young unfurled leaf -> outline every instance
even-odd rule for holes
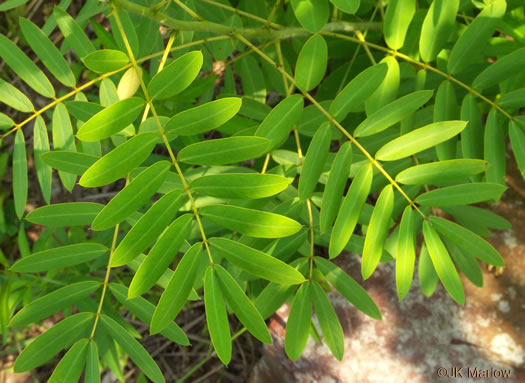
[[[78,382],[83,370],[84,365],[86,361],[86,357],[89,341],[88,339],[81,339],[71,347],[71,348],[64,356],[57,365],[47,383],[77,382]]]
[[[0,101],[10,106],[15,109],[25,113],[33,112],[34,107],[29,99],[20,91],[15,87],[2,79],[0,79]]]
[[[96,231],[105,230],[121,222],[144,205],[159,188],[163,182],[171,165],[168,161],[159,161],[145,170],[136,177],[109,202],[96,217],[91,225],[91,229]]]
[[[415,202],[423,206],[432,206],[436,207],[443,206],[447,206],[464,205],[493,200],[500,200],[502,193],[506,190],[506,186],[492,183],[467,183],[436,189],[422,194],[416,198]]]
[[[232,347],[232,343],[227,313],[223,295],[216,276],[214,268],[211,266],[207,268],[204,280],[204,298],[207,324],[213,346],[220,360],[227,366],[231,359]]]
[[[381,257],[384,243],[388,230],[394,202],[394,194],[392,185],[388,184],[381,192],[376,203],[367,231],[362,257],[362,273],[363,279],[367,279],[371,276],[377,265]]]
[[[40,156],[49,152],[49,142],[48,133],[43,118],[39,115],[35,121],[33,133],[34,143],[34,159],[37,175],[44,199],[49,205],[51,197],[52,175],[52,168],[42,160]]]
[[[255,132],[255,136],[266,138],[271,140],[271,147],[267,150],[273,150],[282,144],[288,137],[292,128],[300,119],[303,111],[304,103],[303,98],[298,94],[294,94],[284,99],[271,110]]]
[[[408,293],[412,282],[415,262],[416,218],[415,213],[410,205],[405,208],[403,213],[400,225],[396,262],[396,283],[399,300],[402,300]]]
[[[249,247],[243,244],[224,238],[212,238],[209,242],[212,248],[217,250],[230,262],[240,268],[254,275],[264,279],[286,285],[304,283],[304,277],[295,269],[283,262],[261,251]]]
[[[75,87],[76,80],[67,62],[59,51],[42,30],[26,18],[21,17],[19,20],[19,24],[22,32],[26,40],[32,49],[46,67],[55,77],[59,81],[64,85],[68,87]]]
[[[315,264],[326,278],[348,301],[365,314],[375,319],[381,319],[381,314],[377,306],[364,289],[340,268],[331,262],[323,258],[315,256]]]
[[[97,258],[107,253],[108,248],[100,244],[94,243],[79,243],[46,250],[35,253],[19,260],[10,269],[17,272],[41,272],[78,265]]]
[[[165,231],[153,247],[136,272],[130,284],[129,291],[129,297],[132,298],[139,296],[152,287],[168,268],[170,264],[177,254],[184,241],[188,236],[191,228],[192,218],[192,214],[185,214],[175,220]]]
[[[90,40],[86,35],[75,19],[74,19],[64,10],[59,7],[55,7],[53,14],[60,30],[69,46],[71,46],[79,58],[83,58],[96,50]]]
[[[15,362],[13,370],[17,373],[28,371],[45,363],[60,351],[66,348],[86,334],[87,331],[91,329],[95,316],[91,313],[78,313],[67,318],[61,321],[40,335],[24,349]]]
[[[318,130],[313,137],[305,157],[303,166],[299,180],[298,191],[300,201],[301,200],[305,200],[310,197],[314,190],[321,174],[330,149],[331,135],[331,131],[330,122],[325,122]]]
[[[352,182],[338,214],[331,234],[329,248],[329,254],[330,260],[340,254],[350,239],[355,228],[363,206],[370,190],[373,174],[372,169],[372,165],[368,164],[363,166]]]
[[[459,247],[469,254],[489,264],[497,266],[504,266],[503,260],[499,253],[486,241],[474,233],[460,225],[439,217],[431,217],[430,220],[434,227],[442,234],[453,242]]]
[[[421,36],[419,42],[419,49],[421,57],[424,62],[429,62],[434,60],[438,54],[444,47],[453,29],[460,1],[458,0],[435,0],[432,3],[425,17],[421,31]]]
[[[179,209],[183,204],[185,200],[185,196],[178,190],[174,190],[156,201],[131,229],[120,243],[114,253],[111,262],[111,267],[116,267],[124,265],[144,251],[162,232],[169,224],[176,215]]]
[[[74,134],[69,114],[63,103],[58,103],[54,109],[52,121],[52,128],[53,146],[54,150],[63,151],[75,152],[76,148]],[[70,173],[59,171],[59,176],[65,188],[69,191],[73,190],[76,180],[76,175]]]
[[[221,165],[230,164],[259,157],[270,150],[271,141],[265,138],[259,137],[241,137],[231,137],[198,142],[190,145],[181,150],[178,155],[178,160],[189,164],[206,165]]]
[[[501,119],[501,114],[496,109],[492,108],[488,115],[485,127],[484,138],[484,158],[488,163],[489,165],[486,171],[486,181],[506,185],[505,179],[506,171],[506,147],[505,140],[506,132],[504,128],[504,125]]]
[[[383,161],[393,161],[404,158],[434,146],[453,137],[462,131],[466,126],[468,122],[460,121],[445,121],[431,124],[413,131],[391,141],[384,145],[376,154],[376,159]]]
[[[312,33],[319,33],[328,20],[329,14],[329,8],[327,0],[292,0],[291,2],[295,16],[301,25],[307,30]]]
[[[205,217],[209,218],[220,225],[225,227],[231,230],[248,236],[260,238],[277,238],[289,236],[294,234],[300,230],[302,226],[298,222],[283,215],[252,209],[228,205],[211,205],[200,209],[200,213]]]
[[[207,175],[194,179],[191,184],[191,188],[197,192],[206,195],[219,198],[236,198],[241,199],[245,198],[254,199],[269,197],[277,194],[285,190],[292,181],[292,179],[273,174],[243,173],[238,174],[230,173],[222,174]]]
[[[103,49],[92,52],[82,59],[87,68],[95,72],[101,73],[105,73],[115,71],[123,67],[129,63],[129,57],[124,52],[117,50],[107,49]]]
[[[155,383],[165,382],[164,378],[160,369],[150,355],[136,339],[124,328],[120,324],[110,317],[108,315],[102,314],[100,318],[100,323],[103,327],[115,340],[144,374]]]
[[[429,100],[432,96],[433,92],[429,90],[421,90],[402,97],[388,104],[364,120],[356,129],[354,133],[355,137],[363,137],[376,134],[386,129],[400,121],[417,110]]]
[[[400,82],[400,69],[399,64],[395,57],[391,56],[387,56],[379,63],[385,63],[388,67],[387,72],[382,82],[368,98],[365,103],[365,110],[367,115],[369,116],[396,99],[398,93]]]
[[[223,295],[227,303],[241,323],[258,339],[263,343],[272,344],[272,339],[263,318],[254,305],[248,298],[234,278],[220,265],[215,265],[213,268]]]
[[[486,169],[487,164],[484,160],[468,159],[456,159],[454,160],[442,161],[413,166],[400,172],[396,177],[397,182],[410,185],[424,184],[433,185],[439,185],[455,181],[463,180],[480,173]]]
[[[118,84],[117,90],[118,100],[124,100],[130,98],[134,96],[140,86],[140,83],[142,75],[142,69],[139,67],[130,67],[124,74],[121,78]]]
[[[75,175],[81,175],[101,157],[90,154],[78,152],[60,151],[49,151],[41,154],[41,159],[47,166],[58,170],[59,171],[69,173]]]
[[[343,195],[344,189],[347,183],[352,162],[352,148],[350,142],[347,142],[341,146],[333,162],[323,195],[320,214],[320,226],[321,232],[327,232],[332,225],[337,215]]]
[[[487,4],[485,8],[468,26],[456,42],[450,54],[447,67],[449,74],[456,74],[464,70],[467,66],[477,56],[480,46],[492,36],[499,20],[505,14],[506,4],[506,0],[494,0]]]
[[[158,134],[146,132],[138,135],[125,142],[114,149],[95,162],[83,175],[79,181],[79,184],[85,187],[96,187],[106,185],[126,176],[132,170],[143,162],[151,153],[158,140]]]
[[[394,50],[398,50],[403,46],[406,34],[411,21],[415,13],[416,7],[416,0],[393,0],[389,2],[385,15],[384,24],[384,35],[387,45]]]
[[[177,134],[181,136],[188,136],[193,135],[217,128],[235,116],[240,109],[242,102],[240,98],[231,97],[219,99],[181,112],[170,119],[166,125],[166,131]]]
[[[311,283],[307,282],[300,286],[293,300],[291,307],[290,312],[286,326],[285,341],[285,350],[287,355],[292,361],[296,361],[302,353],[306,345],[308,339],[312,313]]]
[[[30,212],[25,218],[28,222],[45,226],[52,227],[81,226],[90,225],[93,220],[102,209],[103,205],[97,203],[83,202],[74,202],[72,203],[63,203],[40,207]]]
[[[309,91],[317,86],[321,81],[325,74],[327,66],[328,54],[328,48],[326,42],[322,36],[317,34],[308,39],[303,46],[297,60],[295,71],[295,79],[298,88],[304,91]]]
[[[111,136],[119,132],[133,122],[143,110],[145,102],[143,99],[136,97],[131,97],[118,102],[104,109],[92,117],[80,127],[77,133],[77,137],[83,141],[94,142]]]
[[[26,56],[24,52],[17,47],[12,41],[2,34],[0,34],[0,56],[9,67],[29,86],[38,93],[47,98],[51,98],[55,97],[55,92],[53,86],[41,70]]]
[[[13,163],[12,167],[13,175],[13,197],[15,205],[16,216],[21,219],[24,214],[28,192],[28,174],[24,135],[22,129],[18,129],[15,138],[13,154]]]
[[[437,286],[439,279],[425,244],[422,244],[418,265],[418,277],[420,285],[421,290],[426,297],[430,297],[434,292]]]
[[[458,304],[463,305],[465,300],[464,293],[460,278],[447,250],[439,236],[428,222],[424,222],[423,225],[424,239],[431,259],[435,269],[439,277],[445,288]]]
[[[337,8],[343,12],[350,14],[352,14],[356,13],[359,8],[360,4],[360,0],[330,0],[335,6]]]
[[[149,324],[151,321],[156,307],[145,299],[140,297],[131,299],[128,299],[128,289],[120,284],[110,282],[109,287],[112,293],[118,301],[126,307],[131,313],[135,315],[143,322]],[[190,342],[184,332],[175,322],[171,322],[166,329],[161,332],[162,335],[174,342],[186,346],[190,344]]]
[[[165,67],[164,69],[153,77],[148,86],[148,93],[152,99],[163,99],[171,97],[179,93],[188,87],[198,75],[203,63],[203,54],[199,51],[192,51],[178,58]]]
[[[85,378],[84,376],[85,383],[100,383],[99,357],[98,348],[96,343],[93,339],[89,343],[86,358]]]
[[[46,295],[39,298],[27,305],[14,316],[9,323],[9,326],[21,326],[36,322],[53,314],[75,303],[79,300],[88,296],[99,288],[100,283],[96,281],[85,281],[71,284],[56,290]]]

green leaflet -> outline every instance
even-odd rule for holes
[[[525,104],[525,88],[521,88],[502,95],[499,101],[499,105],[503,108],[522,108]]]
[[[268,212],[251,209],[229,205],[210,205],[200,209],[201,215],[210,219],[220,225],[228,229],[248,236],[260,238],[278,238],[293,235],[301,229],[302,225],[296,221],[285,216]]]
[[[60,151],[49,151],[43,154],[42,154],[40,158],[46,166],[54,168],[60,171],[76,175],[81,175],[101,157],[90,154],[80,152]]]
[[[183,196],[179,190],[174,190],[156,201],[131,229],[120,243],[114,253],[110,265],[113,267],[121,266],[126,264],[146,249],[162,232],[169,224],[176,215],[178,211],[185,201],[185,196]]]
[[[20,6],[28,2],[30,0],[5,0],[0,6],[0,12],[4,12]]]
[[[463,288],[458,274],[456,270],[455,266],[450,257],[447,250],[441,240],[439,236],[428,222],[424,222],[423,225],[424,239],[431,259],[437,274],[439,277],[445,288],[456,302],[463,305],[465,300]]]
[[[351,142],[347,142],[342,145],[337,153],[331,168],[327,183],[324,190],[320,213],[320,229],[322,233],[326,232],[330,229],[337,215],[349,175],[352,162],[352,149]]]
[[[140,297],[131,299],[128,299],[128,290],[126,287],[116,283],[110,283],[109,287],[112,293],[119,302],[126,307],[129,311],[135,315],[143,322],[149,324],[153,316],[155,306],[145,299]],[[183,331],[175,322],[171,322],[166,329],[161,332],[162,335],[174,342],[186,346],[191,344]]]
[[[354,14],[359,8],[360,4],[360,0],[330,0],[338,9],[346,13],[350,14]]]
[[[34,107],[29,99],[20,91],[9,83],[1,79],[0,80],[0,101],[10,106],[15,109],[25,113],[33,112]]]
[[[470,121],[466,127],[461,133],[461,144],[463,156],[467,158],[484,158],[483,140],[484,130],[481,120],[481,112],[479,107],[477,98],[474,95],[469,93],[464,97],[461,108],[461,120]],[[498,131],[502,131],[501,130],[498,126]]]
[[[258,277],[285,285],[299,284],[305,281],[304,277],[295,269],[283,262],[261,251],[249,247],[240,243],[224,238],[212,238],[209,241],[211,247],[217,250],[230,262],[240,268]]]
[[[425,17],[421,31],[421,36],[419,42],[419,49],[421,57],[424,62],[429,62],[434,60],[438,54],[444,47],[450,35],[455,23],[456,16],[459,6],[460,0],[435,0],[432,3]]]
[[[80,127],[76,135],[80,140],[90,142],[98,141],[111,136],[119,132],[135,121],[135,120],[143,110],[145,102],[142,98],[132,97],[120,101],[104,109],[92,117]]]
[[[311,283],[307,282],[300,286],[293,300],[291,307],[290,312],[286,326],[285,341],[285,352],[290,359],[295,362],[301,355],[306,345],[308,339],[312,313]]]
[[[71,347],[71,348],[60,361],[53,371],[48,383],[78,382],[83,370],[86,361],[86,357],[89,341],[88,339],[81,339]]]
[[[117,70],[123,67],[129,63],[129,57],[123,52],[118,50],[106,49],[102,49],[93,52],[84,57],[82,61],[83,61],[87,68],[95,72],[99,73],[103,73],[112,72]]]
[[[24,135],[22,129],[18,129],[15,138],[13,154],[13,164],[12,168],[13,180],[13,196],[16,214],[20,220],[24,214],[28,192],[28,174]]]
[[[522,176],[525,178],[525,133],[521,127],[514,121],[511,121],[509,127],[509,132],[512,149]]]
[[[315,256],[315,264],[330,283],[351,303],[358,309],[367,315],[375,319],[381,319],[381,314],[377,306],[364,289],[340,268],[331,262],[323,258]]]
[[[49,205],[51,197],[52,175],[52,169],[41,158],[42,155],[49,152],[49,142],[47,129],[42,117],[38,116],[35,121],[33,130],[34,146],[33,145],[34,153],[34,159],[37,175],[44,199]]]
[[[485,226],[491,228],[498,230],[509,230],[512,226],[508,221],[502,217],[488,210],[472,206],[456,206],[443,208],[442,210],[451,215],[462,223],[478,224],[481,223]]]
[[[392,50],[398,50],[403,46],[406,34],[411,21],[415,13],[416,4],[416,0],[391,0],[386,10],[384,22],[384,37],[387,44]]]
[[[266,138],[272,141],[269,150],[273,150],[282,144],[288,137],[293,127],[300,119],[303,111],[304,103],[302,96],[298,94],[293,94],[295,95],[288,96],[273,108],[264,119],[255,132],[255,136]]]
[[[328,20],[329,14],[329,8],[327,0],[292,0],[291,2],[295,16],[301,25],[307,30],[312,33],[319,33]]]
[[[82,226],[91,224],[96,215],[100,212],[103,207],[103,205],[97,203],[83,202],[73,202],[71,203],[63,203],[40,207],[30,212],[24,219],[29,222],[50,227]]]
[[[485,127],[484,138],[484,158],[488,163],[489,165],[486,171],[486,181],[491,182],[498,183],[502,185],[506,185],[505,179],[506,171],[506,147],[505,140],[506,132],[504,128],[504,124],[501,119],[501,114],[495,109],[491,109],[488,115]]]
[[[259,157],[270,150],[271,141],[265,138],[259,137],[247,137],[241,136],[239,137],[231,137],[198,142],[190,145],[182,149],[178,154],[178,160],[189,164],[204,165],[222,165],[234,163]]]
[[[466,179],[482,172],[486,169],[487,164],[484,160],[468,159],[456,159],[454,160],[442,161],[413,166],[400,172],[395,178],[397,182],[412,185],[422,184],[435,185],[439,185]]]
[[[348,83],[337,95],[330,106],[329,111],[332,116],[339,122],[343,120],[349,112],[358,112],[362,110],[364,102],[380,85],[387,75],[388,65],[384,63],[381,63],[370,67],[361,72]]]
[[[203,54],[199,51],[192,51],[176,59],[153,77],[148,86],[148,93],[152,99],[163,99],[171,97],[181,92],[189,86],[198,75],[203,63]]]
[[[85,187],[96,187],[106,185],[126,176],[132,170],[143,162],[151,153],[158,140],[158,134],[146,132],[133,137],[129,140],[114,149],[95,162],[83,175],[79,180],[79,184]]]
[[[166,328],[175,318],[186,303],[196,277],[199,263],[204,261],[201,243],[196,243],[185,253],[178,265],[160,299],[155,309],[150,326],[150,333],[154,334],[159,332]]]
[[[453,86],[450,81],[445,80],[440,85],[436,94],[435,104],[434,105],[433,122],[456,120],[459,116],[456,94]],[[448,160],[456,158],[457,144],[457,138],[453,138],[436,146],[436,152],[439,160]]]
[[[287,298],[291,295],[295,288],[294,286],[286,285],[279,284],[279,283],[272,282],[267,285],[255,300],[255,306],[257,310],[261,315],[265,320],[276,312],[275,311],[287,300]]]
[[[103,327],[115,340],[144,374],[155,383],[160,382],[165,382],[163,375],[159,368],[148,352],[143,347],[131,334],[112,318],[104,314],[102,314],[100,318],[100,323]]]
[[[71,46],[79,58],[83,58],[95,51],[95,49],[89,38],[85,34],[77,22],[64,10],[55,6],[53,14],[59,28],[69,46]]]
[[[194,179],[191,183],[191,188],[197,192],[206,195],[219,198],[233,198],[244,199],[242,198],[255,199],[269,197],[278,194],[287,188],[293,180],[290,178],[286,178],[278,175],[253,173],[255,174],[243,173],[238,174],[230,173],[224,174],[207,175]]]
[[[483,287],[483,276],[480,265],[476,259],[472,256],[464,252],[452,243],[446,242],[447,247],[454,262],[463,273],[472,283],[478,287]]]
[[[327,68],[328,52],[328,48],[326,42],[322,36],[317,34],[309,38],[303,46],[298,57],[295,69],[295,80],[298,88],[303,91],[309,91],[316,87],[320,83],[324,76]]]
[[[85,378],[84,376],[85,383],[100,383],[99,359],[98,348],[96,343],[94,340],[90,340],[87,352],[86,359]]]
[[[139,42],[135,26],[130,17],[129,12],[125,10],[120,9],[115,11],[117,12],[122,26],[123,32],[125,35],[132,52],[135,57],[138,57],[139,53]],[[117,25],[114,15],[110,15],[109,19],[113,36],[118,47],[122,52],[127,52],[127,48],[123,38],[122,33],[120,29]]]
[[[223,295],[226,301],[239,320],[248,330],[253,335],[263,343],[272,344],[272,339],[263,318],[252,302],[246,295],[234,278],[221,266],[218,264],[213,266],[213,270],[218,280]]]
[[[305,157],[299,180],[298,191],[300,200],[305,200],[311,196],[316,186],[324,167],[324,165],[330,149],[331,135],[331,131],[330,122],[325,122],[318,130],[313,137]]]
[[[0,34],[0,56],[11,69],[29,86],[38,93],[47,98],[55,98],[55,92],[53,86],[41,70],[26,56],[24,52],[17,47],[12,41],[2,34]]]
[[[385,63],[388,67],[387,73],[382,82],[375,90],[365,102],[365,106],[366,114],[369,115],[373,114],[384,106],[396,99],[400,83],[400,67],[395,57],[391,56],[387,56],[379,63]]]
[[[415,202],[423,206],[435,206],[433,207],[447,206],[464,205],[493,200],[500,200],[502,193],[506,190],[506,186],[493,183],[468,183],[466,184],[460,184],[433,190],[422,194],[417,197]]]
[[[265,105],[267,93],[266,86],[264,79],[264,75],[256,59],[251,54],[242,58],[240,61],[239,75],[240,73],[243,92],[246,98],[249,98]]]
[[[204,282],[204,297],[206,317],[208,328],[213,345],[219,359],[227,366],[231,360],[232,344],[230,331],[226,309],[223,295],[220,288],[214,268],[210,265],[206,271]]]
[[[456,42],[450,54],[447,66],[449,74],[456,74],[464,70],[473,59],[477,57],[477,53],[481,45],[492,36],[499,20],[505,14],[506,4],[506,0],[492,0],[485,8],[469,25]]]
[[[350,239],[355,228],[363,206],[369,193],[373,176],[372,165],[368,164],[362,167],[352,182],[338,214],[331,234],[329,248],[329,254],[330,260],[340,254]]]
[[[77,152],[76,147],[73,129],[69,115],[67,110],[63,103],[58,103],[54,109],[52,121],[52,128],[53,146],[54,150],[62,151]],[[59,171],[59,176],[65,188],[69,191],[73,190],[76,180],[76,176],[70,173]]]
[[[396,283],[399,300],[402,300],[408,293],[412,282],[415,262],[416,228],[416,216],[411,206],[410,205],[405,208],[402,217],[400,227],[397,247],[396,268]]]
[[[45,363],[60,351],[66,348],[84,335],[90,329],[95,318],[92,313],[78,313],[67,318],[56,324],[38,337],[26,347],[18,357],[14,366],[14,371],[17,373],[28,371]]]
[[[241,107],[242,99],[234,97],[229,97],[216,100],[184,111],[177,114],[168,121],[166,125],[166,131],[172,133],[182,136],[188,136],[198,134],[210,130],[218,128],[237,114]]]
[[[469,254],[489,264],[497,266],[504,266],[503,260],[499,253],[486,241],[466,228],[450,221],[439,217],[431,217],[430,220],[434,227],[442,234],[456,244],[456,245]]]
[[[432,97],[433,91],[429,90],[422,90],[404,96],[388,104],[364,120],[356,129],[353,136],[362,137],[373,135],[383,131],[410,115],[420,108],[422,106]]]
[[[485,89],[502,82],[502,81],[514,76],[523,71],[523,67],[522,63],[525,62],[525,48],[520,48],[500,58],[494,63],[493,63],[479,74],[474,80],[473,85],[474,88],[481,90]]]
[[[173,222],[162,235],[153,247],[136,272],[130,284],[129,291],[129,297],[132,298],[139,296],[152,287],[168,268],[170,264],[177,254],[184,241],[189,235],[193,216],[190,214],[184,214]]]
[[[429,254],[427,248],[423,242],[421,249],[418,265],[418,277],[420,284],[421,290],[426,297],[430,297],[434,292],[437,286],[439,278],[433,265]]]
[[[167,161],[159,161],[142,172],[135,178],[108,203],[96,217],[91,225],[91,229],[96,231],[105,230],[121,222],[145,204],[157,191],[165,179],[168,171],[172,164]]]
[[[342,360],[344,352],[344,336],[342,328],[336,313],[331,304],[326,294],[323,290],[319,283],[315,281],[311,283],[311,295],[319,322],[325,341],[335,357],[340,361]]]
[[[437,122],[415,130],[406,134],[387,143],[377,152],[375,156],[377,160],[386,161],[393,161],[407,157],[436,145],[453,137],[462,131],[468,123],[464,121],[447,121],[445,122]]]
[[[387,235],[394,202],[394,194],[392,185],[388,184],[381,192],[376,203],[367,231],[362,257],[362,273],[363,279],[367,279],[371,276],[377,265],[381,257],[385,239]]]
[[[79,121],[87,121],[96,114],[104,110],[104,107],[98,104],[92,102],[82,101],[69,101],[65,103],[66,107],[69,113]]]
[[[97,258],[107,253],[108,248],[100,244],[94,243],[79,243],[60,247],[42,251],[33,254],[17,261],[10,269],[17,272],[41,272],[78,265]]]
[[[76,80],[67,62],[59,51],[42,30],[30,21],[28,19],[20,17],[19,20],[19,25],[24,36],[31,48],[50,72],[54,75],[57,80],[67,87],[75,87]]]
[[[71,284],[56,290],[48,294],[37,299],[29,304],[25,305],[9,322],[9,326],[22,326],[36,322],[53,314],[75,303],[79,300],[88,296],[99,288],[101,282],[93,281],[85,281]]]

